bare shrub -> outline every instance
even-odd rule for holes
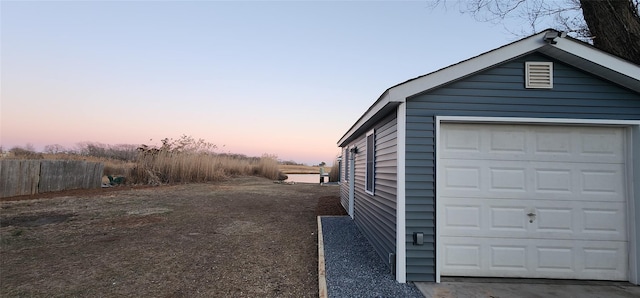
[[[44,158],[42,154],[35,151],[31,145],[27,144],[27,146],[25,147],[14,147],[9,150],[10,153],[12,153],[13,157],[17,159],[42,159]]]
[[[74,151],[69,150],[65,152],[72,152],[76,154],[84,156],[99,157],[118,160],[127,161],[135,161],[137,156],[136,145],[126,144],[121,144],[111,145],[94,142],[83,142],[77,144],[77,149]],[[47,149],[45,146],[45,151]]]

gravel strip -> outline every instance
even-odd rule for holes
[[[418,289],[411,283],[402,284],[395,281],[394,276],[389,272],[389,268],[377,254],[367,240],[359,231],[350,216],[342,217],[321,217],[325,260],[327,290],[329,298],[340,297],[413,297],[420,298],[424,297]]]

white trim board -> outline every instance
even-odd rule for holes
[[[348,213],[352,220],[354,219],[355,199],[355,163],[356,153],[351,152],[352,149],[357,147],[355,145],[347,146],[348,156],[347,165],[348,169],[347,178],[349,188],[348,193]]]
[[[405,166],[406,162],[405,158],[406,138],[406,103],[402,103],[397,109],[397,156],[397,190],[396,223],[396,280],[400,283],[406,283],[406,201]]]
[[[629,222],[629,251],[637,253],[629,255],[629,267],[637,269],[629,271],[629,281],[636,285],[640,284],[640,249],[638,241],[640,241],[640,231],[637,223],[640,219],[640,184],[633,178],[640,176],[640,125],[636,125],[631,127],[628,137],[629,142],[628,147],[632,150],[629,150],[627,158],[633,162],[627,168],[629,191],[628,196],[631,198],[627,215]]]
[[[564,124],[587,125],[604,125],[627,126],[632,126],[636,125],[640,126],[640,120],[626,120],[604,119],[585,119],[563,118],[535,118],[513,117],[485,117],[463,116],[436,116],[436,124],[438,127],[441,121],[452,122],[467,122],[490,123],[508,123],[531,124]]]
[[[639,273],[639,260],[638,241],[640,237],[637,233],[637,220],[640,220],[640,210],[637,203],[640,199],[640,195],[633,190],[640,188],[633,175],[640,172],[640,151],[637,147],[640,145],[640,120],[634,120],[582,119],[556,118],[532,118],[510,117],[478,117],[456,116],[436,116],[435,121],[436,137],[435,144],[436,190],[435,188],[436,220],[436,283],[440,283],[441,279],[441,265],[440,258],[442,250],[439,240],[440,235],[441,217],[437,215],[439,196],[437,182],[439,174],[439,152],[438,147],[440,143],[441,130],[441,122],[453,123],[457,122],[472,123],[482,123],[486,124],[493,123],[497,124],[502,123],[550,125],[574,125],[597,126],[613,126],[630,127],[631,133],[628,133],[626,142],[629,153],[625,164],[628,164],[627,204],[629,212],[628,216],[629,270],[629,282],[636,284],[640,284]]]
[[[572,38],[556,38],[553,47],[547,47],[541,51],[553,56],[564,55],[567,54],[553,53],[555,48],[556,49],[572,55],[587,60],[604,67],[614,72],[636,80],[640,80],[640,66],[625,60],[619,57],[600,50],[592,46]]]
[[[375,167],[376,159],[375,161],[376,149],[376,129],[371,129],[366,133],[365,138],[365,179],[364,188],[366,193],[372,196],[376,195],[375,194]],[[370,166],[373,167],[373,177],[371,177],[372,181],[372,189],[367,189],[370,177],[368,173],[370,169],[369,160],[370,156],[368,155],[371,153],[373,154],[373,164]],[[372,148],[369,148],[369,136],[373,136],[373,144]],[[372,152],[368,150],[372,149]]]

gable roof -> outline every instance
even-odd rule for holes
[[[523,56],[535,52],[539,52],[558,60],[632,90],[640,94],[640,66],[616,56],[600,50],[588,44],[565,35],[561,32],[552,29],[548,29],[541,32],[436,71],[417,77],[388,88],[377,100],[356,122],[343,136],[337,143],[341,147],[362,133],[370,125],[410,97],[420,94],[449,83],[472,75],[497,65]]]

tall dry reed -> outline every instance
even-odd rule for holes
[[[340,179],[340,163],[336,160],[335,160],[330,170],[329,175],[329,181],[332,182],[338,182]]]
[[[249,175],[262,176],[271,179],[277,179],[279,175],[278,163],[274,157],[266,155],[259,159],[255,158],[244,158],[235,156],[196,152],[172,152],[160,151],[153,153],[141,153],[135,166],[131,171],[129,178],[130,183],[156,184],[169,183],[184,183],[218,181],[229,177]]]
[[[84,147],[97,149],[95,150],[83,150],[81,154],[77,152],[39,153],[25,149],[12,149],[11,159],[52,159],[81,160],[105,163],[103,175],[108,176],[120,176],[125,177],[127,183],[144,184],[189,183],[219,181],[229,177],[238,176],[260,176],[272,179],[281,179],[283,175],[279,169],[279,164],[275,155],[264,155],[260,158],[253,157],[237,154],[217,154],[212,151],[216,146],[201,139],[197,140],[189,136],[184,135],[177,139],[162,139],[163,146],[159,148],[142,145],[133,153],[138,155],[135,160],[118,158],[120,157],[115,155],[111,156],[103,154],[91,155],[92,152],[103,153],[113,148],[106,145],[100,146],[89,144]],[[131,151],[132,146],[121,145],[117,148],[123,148]]]

